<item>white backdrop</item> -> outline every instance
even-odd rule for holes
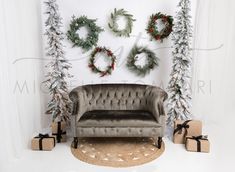
[[[1,56],[0,71],[1,80],[0,89],[0,114],[1,120],[0,131],[2,132],[0,140],[0,170],[1,172],[4,164],[8,164],[21,157],[23,150],[29,147],[29,140],[33,132],[38,131],[43,127],[42,123],[44,116],[42,116],[43,112],[43,102],[38,84],[40,84],[42,75],[42,69],[41,62],[37,60],[30,60],[33,58],[41,58],[42,56],[41,20],[40,15],[40,5],[39,1],[23,0],[20,1],[16,0],[0,0],[0,20],[1,24],[0,29],[0,58]],[[23,60],[15,62],[18,58]]]
[[[117,57],[117,61],[116,68],[110,76],[100,78],[99,75],[92,73],[88,67],[88,62],[91,51],[84,53],[81,48],[77,47],[72,48],[73,43],[66,39],[64,42],[66,47],[65,49],[67,53],[66,56],[72,64],[73,68],[71,72],[74,76],[71,82],[71,87],[85,84],[110,82],[115,83],[119,82],[132,83],[139,83],[157,85],[161,85],[162,87],[166,87],[171,67],[171,52],[170,45],[171,41],[170,38],[166,39],[161,43],[154,41],[151,42],[149,36],[145,30],[147,26],[149,18],[153,13],[162,12],[162,13],[174,16],[176,7],[178,2],[170,0],[156,0],[138,1],[138,3],[134,0],[117,0],[119,1],[101,0],[97,1],[91,0],[58,0],[58,2],[63,20],[64,26],[63,30],[65,33],[68,31],[72,16],[80,17],[81,15],[85,15],[89,18],[93,19],[97,19],[97,25],[103,28],[105,31],[100,34],[98,45],[101,46],[105,46],[111,49]],[[135,43],[141,46],[146,46],[154,51],[160,60],[159,68],[157,68],[145,77],[139,77],[126,69],[126,59],[131,49]],[[113,13],[114,7],[118,9],[123,8],[133,15],[136,20],[134,23],[133,30],[130,38],[118,37],[113,34],[108,27],[108,22],[112,11]],[[193,0],[192,9],[193,16],[194,16],[196,4]],[[43,13],[42,17],[44,22],[46,17]],[[44,9],[46,5],[42,4],[42,9]],[[81,36],[85,32],[79,32]],[[45,40],[43,45],[46,45]]]
[[[40,0],[0,0],[0,58],[1,56],[0,71],[1,81],[0,88],[0,112],[1,122],[0,129],[1,133],[0,146],[0,171],[4,171],[6,167],[22,158],[23,153],[29,146],[29,142],[34,133],[48,126],[50,119],[44,116],[45,107],[47,100],[46,94],[42,91],[41,84],[44,68],[42,41],[41,3]],[[232,0],[223,1],[219,0],[197,0],[197,4],[193,0],[196,13],[194,25],[195,31],[193,56],[194,60],[194,69],[193,88],[194,92],[193,101],[193,111],[195,116],[203,120],[206,126],[217,126],[218,135],[222,136],[219,143],[224,147],[231,148],[224,151],[221,148],[221,161],[224,153],[228,153],[226,157],[231,157],[230,161],[224,162],[221,166],[224,170],[232,164],[234,140],[231,140],[231,131],[235,131],[233,121],[235,120],[234,113],[235,92],[234,89],[235,83],[234,74],[235,70],[234,66],[235,62],[234,44],[235,38],[235,14],[234,10],[235,6],[235,2]],[[144,29],[145,24],[141,24],[140,18],[144,18],[151,14],[148,10],[152,11],[157,10],[174,15],[176,1],[164,0],[149,0],[150,3],[134,1],[109,1],[102,0],[97,4],[88,6],[92,0],[82,1],[79,0],[77,6],[78,10],[77,15],[84,13],[89,13],[89,17],[100,19],[96,22],[103,27],[107,27],[104,15],[112,11],[112,8],[117,7],[121,4],[139,20],[133,34],[138,35],[138,33]],[[73,68],[72,73],[76,75],[70,87],[84,83],[97,82],[108,80],[114,82],[122,82],[123,79],[135,82],[139,79],[131,73],[127,72],[124,66],[117,68],[111,77],[101,79],[89,71],[85,66],[80,64],[86,64],[86,59],[73,61]],[[153,83],[158,84],[159,79],[167,83],[170,66],[170,52],[167,50],[160,50],[156,52],[161,59],[160,68],[152,72],[150,75],[143,79],[145,83]],[[106,45],[115,50],[124,44],[125,49],[121,58],[123,58],[135,41],[135,36],[128,39],[118,39],[113,42],[114,38],[111,34],[102,33],[101,36],[106,39],[100,39],[100,45]],[[66,4],[70,4],[73,0],[60,1],[62,14],[66,19],[70,18],[70,15],[75,14],[74,8],[68,13],[62,10],[71,9]],[[80,54],[79,50],[73,49],[68,55],[68,59],[79,58]],[[148,46],[155,48],[165,46],[169,46],[169,41],[165,41],[161,46],[152,43]],[[103,3],[105,7],[100,10],[96,7]],[[142,40],[138,43],[145,45],[147,40]],[[133,4],[133,11],[130,4],[132,2],[137,4]],[[149,37],[143,32],[143,37]],[[222,44],[221,48],[213,50],[213,48],[220,47]],[[70,20],[66,20],[66,26]],[[66,46],[71,45],[67,41]],[[110,9],[106,7],[110,5]]]

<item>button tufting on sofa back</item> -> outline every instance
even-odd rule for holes
[[[105,84],[107,85],[91,85],[83,86],[83,88],[85,92],[85,99],[87,100],[88,110],[104,110],[102,109],[111,110],[141,110],[146,109],[146,104],[148,104],[148,100],[147,98],[151,93],[151,88],[152,87],[143,85],[144,86],[136,85],[120,85],[114,84],[116,85],[109,84],[111,85]]]

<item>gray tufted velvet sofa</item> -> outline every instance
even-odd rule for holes
[[[71,120],[71,124],[74,141],[74,147],[76,148],[78,144],[78,137],[151,137],[154,139],[156,146],[160,147],[163,135],[164,135],[165,121],[165,113],[163,104],[167,97],[166,92],[157,87],[145,85],[127,84],[101,84],[97,85],[90,85],[80,86],[72,90],[69,96],[73,103],[73,111]]]

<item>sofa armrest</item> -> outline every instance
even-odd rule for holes
[[[152,113],[156,119],[160,124],[164,124],[165,122],[165,118],[166,114],[164,108],[164,101],[166,100],[168,96],[166,92],[159,88],[159,89],[154,88],[152,91],[150,99],[150,101],[149,105],[150,105],[149,109]]]
[[[73,103],[73,107],[72,116],[75,116],[76,117],[75,120],[76,121],[80,119],[84,112],[86,112],[87,109],[85,100],[84,95],[84,91],[82,87],[78,87],[74,89],[70,92],[69,97]]]

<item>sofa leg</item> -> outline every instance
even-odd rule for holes
[[[78,147],[78,137],[74,137],[73,144],[73,148],[77,149]]]
[[[158,149],[161,149],[162,141],[162,137],[158,137],[158,146],[157,144]]]

